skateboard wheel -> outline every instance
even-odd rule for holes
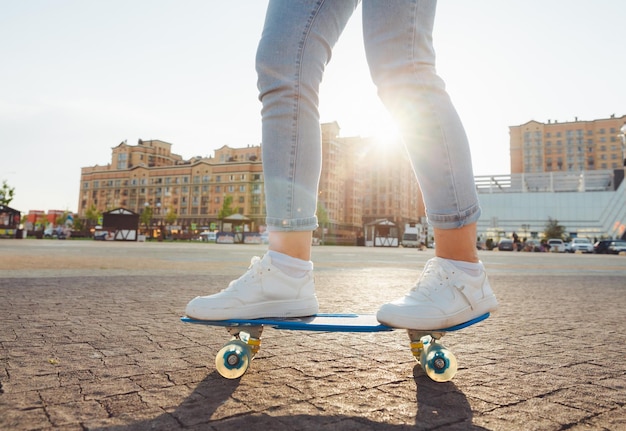
[[[422,367],[429,378],[437,382],[445,382],[451,380],[457,372],[457,361],[454,355],[446,348],[441,345],[433,343],[427,351],[425,351],[421,362]]]
[[[245,373],[249,366],[251,359],[251,353],[250,349],[246,343],[240,340],[233,340],[222,347],[216,356],[215,362],[217,371],[224,377],[230,379],[235,379],[240,377]]]

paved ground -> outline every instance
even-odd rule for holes
[[[238,380],[224,380],[214,369],[214,354],[227,339],[225,330],[185,325],[178,320],[189,297],[220,290],[230,279],[244,270],[251,255],[263,252],[260,246],[157,243],[116,243],[46,240],[1,240],[0,245],[0,430],[212,430],[264,429],[281,430],[403,430],[407,429],[496,430],[609,430],[626,429],[626,258],[618,256],[573,255],[485,252],[480,256],[488,266],[502,309],[488,321],[445,338],[461,363],[459,371],[452,383],[432,383],[414,363],[403,331],[375,334],[314,334],[267,330],[261,350],[248,373]],[[327,247],[315,247],[317,285],[322,311],[375,312],[379,304],[402,295],[432,251]]]

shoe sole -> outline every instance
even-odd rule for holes
[[[285,301],[275,301],[263,303],[258,303],[246,306],[240,306],[232,308],[207,310],[187,310],[186,313],[188,317],[200,320],[218,320],[241,319],[247,319],[270,318],[275,317],[279,318],[302,317],[317,314],[319,307],[317,298],[294,301],[293,300]]]
[[[487,313],[494,313],[498,308],[498,303],[495,296],[491,296],[478,303],[478,309],[467,308],[459,312],[452,315],[430,318],[421,318],[418,316],[402,316],[392,310],[383,313],[389,316],[381,316],[381,312],[386,306],[381,307],[376,317],[380,323],[394,328],[403,329],[428,330],[433,330],[447,328],[465,323],[471,320]]]

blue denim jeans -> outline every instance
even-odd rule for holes
[[[319,88],[326,64],[330,61],[333,47],[358,4],[359,0],[270,0],[256,59],[259,94],[262,105],[262,145],[268,230],[277,231],[308,231],[317,228],[316,208],[321,166],[321,135],[319,110]],[[481,214],[474,182],[469,144],[462,124],[440,78],[436,73],[432,34],[437,0],[363,0],[363,28],[365,49],[371,75],[381,99],[396,120],[422,191],[429,223],[436,228],[445,229],[457,228],[477,221]]]

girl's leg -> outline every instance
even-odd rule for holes
[[[435,0],[399,0],[383,5],[379,2],[363,0],[364,26],[366,53],[372,76],[382,100],[396,119],[422,191],[430,224],[436,229],[454,229],[476,222],[481,214],[474,182],[469,144],[460,119],[445,89],[445,84],[436,73],[432,34],[436,5]],[[471,242],[475,246],[475,237]],[[447,242],[447,237],[441,239]]]
[[[262,137],[264,176],[266,199],[267,223],[270,231],[313,231],[317,226],[316,210],[318,187],[321,169],[321,135],[319,110],[319,88],[325,68],[330,60],[333,47],[358,3],[356,0],[272,0],[269,4],[264,29],[257,53],[256,66],[258,76],[259,98],[262,103]]]
[[[263,156],[267,219],[269,234],[269,250],[310,261],[312,232],[317,226],[317,195],[321,166],[321,139],[319,111],[319,88],[325,67],[330,60],[332,49],[359,1],[334,0],[310,1],[272,0],[269,5],[262,37],[257,54],[258,85],[263,106],[262,113]]]
[[[293,317],[315,314],[318,309],[310,259],[312,231],[317,227],[316,211],[318,186],[321,167],[321,136],[318,108],[319,87],[326,64],[330,61],[332,49],[358,2],[353,0],[270,0],[262,36],[257,53],[256,65],[258,76],[259,97],[262,103],[262,144],[267,220],[270,237],[269,251],[262,259],[254,258],[247,272],[218,294],[194,298],[187,306],[187,315],[198,319],[215,320],[280,316]]]
[[[396,119],[422,191],[430,224],[435,228],[436,256],[427,263],[417,283],[404,298],[382,306],[376,315],[380,321],[391,326],[415,329],[439,329],[465,322],[497,308],[497,302],[476,253],[476,224],[480,211],[473,176],[469,146],[463,127],[446,91],[443,81],[436,74],[432,34],[436,5],[435,0],[397,0],[385,3],[363,0],[365,46],[372,76],[381,98]]]

